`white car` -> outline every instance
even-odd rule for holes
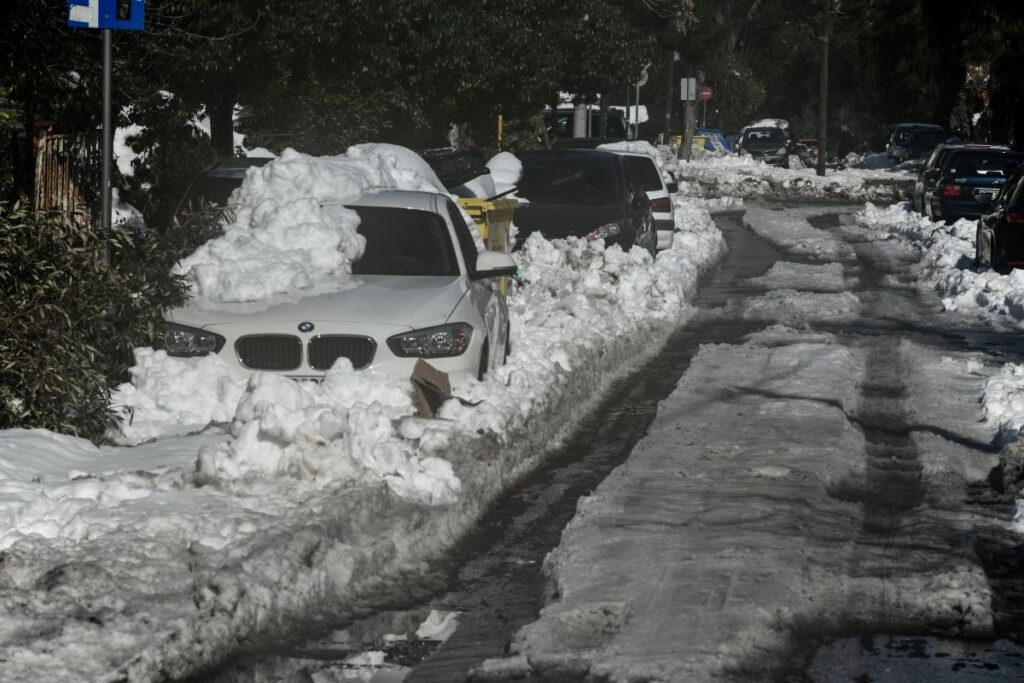
[[[214,311],[191,304],[171,311],[157,333],[154,345],[174,356],[199,356],[215,353],[242,375],[264,370],[298,378],[319,378],[341,357],[347,357],[358,370],[409,376],[419,357],[450,376],[453,386],[468,377],[482,378],[488,368],[503,364],[508,346],[509,323],[507,305],[495,279],[514,274],[517,268],[508,253],[478,250],[463,215],[449,197],[436,193],[389,190],[365,194],[357,202],[345,205],[360,214],[359,232],[367,239],[363,256],[353,264],[351,278],[340,291],[252,304],[219,304]]]
[[[657,235],[657,251],[666,250],[672,246],[675,231],[674,208],[670,193],[678,191],[674,183],[666,183],[655,161],[650,155],[640,152],[633,152],[609,149],[613,152],[625,158],[649,198]]]

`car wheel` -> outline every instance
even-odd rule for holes
[[[488,369],[489,345],[485,339],[481,352],[477,375],[477,380],[483,381],[485,375]]]

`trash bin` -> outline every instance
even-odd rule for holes
[[[509,238],[513,215],[518,203],[515,199],[500,198],[496,199],[468,198],[459,198],[459,202],[463,209],[471,216],[481,232],[481,236],[487,249],[507,253],[511,252],[512,242]],[[501,277],[499,283],[499,288],[503,294],[507,294],[508,288],[508,277]]]

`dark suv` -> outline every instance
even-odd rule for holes
[[[212,204],[218,206],[225,206],[232,192],[241,185],[249,168],[261,166],[271,161],[269,157],[242,157],[221,159],[206,167],[195,176],[175,210],[175,216],[179,216],[190,210],[197,209],[201,203]]]
[[[738,144],[738,151],[742,154],[748,154],[753,158],[770,164],[788,167],[788,155],[793,149],[791,140],[787,132],[779,127],[759,127],[744,128]]]
[[[636,244],[655,254],[657,240],[650,202],[641,182],[622,156],[609,152],[585,150],[565,150],[552,152],[527,152],[517,155],[524,166],[517,193],[520,203],[512,219],[518,229],[517,248],[531,233],[538,232],[550,240],[573,236],[604,240],[607,245],[618,244],[626,251]]]
[[[934,186],[923,194],[924,213],[932,220],[943,220],[949,223],[961,218],[978,218],[990,206],[1007,179],[1020,163],[1024,163],[1024,152],[1015,152],[999,146],[967,145],[955,148],[945,159],[937,174]]]
[[[979,268],[987,266],[1001,272],[1006,272],[1010,269],[1024,267],[1024,164],[1013,172],[996,197],[988,212],[981,216],[978,222],[976,236],[976,264]]]

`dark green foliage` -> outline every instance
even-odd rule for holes
[[[36,217],[22,204],[0,204],[0,325],[4,331],[0,338],[0,428],[39,427],[99,440],[116,418],[109,406],[110,389],[125,380],[133,347],[149,344],[151,324],[160,319],[165,309],[186,300],[183,281],[169,273],[175,259],[209,237],[217,226],[215,216],[200,213],[191,225],[177,225],[140,243],[120,232],[112,238],[110,265],[103,258],[104,242],[86,222],[56,214]]]

